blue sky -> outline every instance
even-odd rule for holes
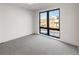
[[[49,14],[50,18],[52,16],[59,16],[59,10],[54,10],[56,11],[50,11]],[[47,17],[47,13],[45,12],[46,13],[41,13],[41,18],[44,19]]]
[[[49,12],[49,16],[51,17],[52,16],[59,16],[59,10],[57,10]]]
[[[41,13],[41,17],[42,19],[46,19],[47,15],[47,12],[43,13]]]

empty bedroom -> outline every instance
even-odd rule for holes
[[[78,55],[79,53],[79,23],[78,24],[79,20],[79,3],[0,3],[0,55]]]

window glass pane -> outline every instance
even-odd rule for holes
[[[54,11],[50,11],[49,14],[49,26],[50,28],[54,28],[59,29],[59,10],[52,10]]]
[[[59,37],[59,31],[53,30],[49,30],[50,34],[50,35],[54,36]]]
[[[47,27],[47,12],[43,12],[45,13],[40,13],[40,27]]]
[[[40,33],[43,33],[50,36],[51,34],[51,36],[60,37],[60,32],[59,34],[60,30],[60,23],[59,25],[60,21],[60,16],[59,12],[60,14],[60,9],[54,9],[56,10],[51,10],[45,11],[40,13]],[[47,23],[47,21],[48,21],[48,22]]]
[[[47,29],[45,29],[41,28],[41,33],[47,34]]]

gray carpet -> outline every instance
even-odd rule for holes
[[[13,40],[3,43],[0,44],[0,55],[77,55],[77,47],[75,46],[69,45],[61,42],[57,40],[52,39],[54,38],[45,37],[47,36],[37,35],[30,35],[28,36],[27,36]]]

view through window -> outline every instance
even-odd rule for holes
[[[39,21],[40,25],[40,33],[44,34],[55,37],[60,38],[60,9],[58,8],[59,9],[55,9],[42,12],[39,13],[40,23]]]

